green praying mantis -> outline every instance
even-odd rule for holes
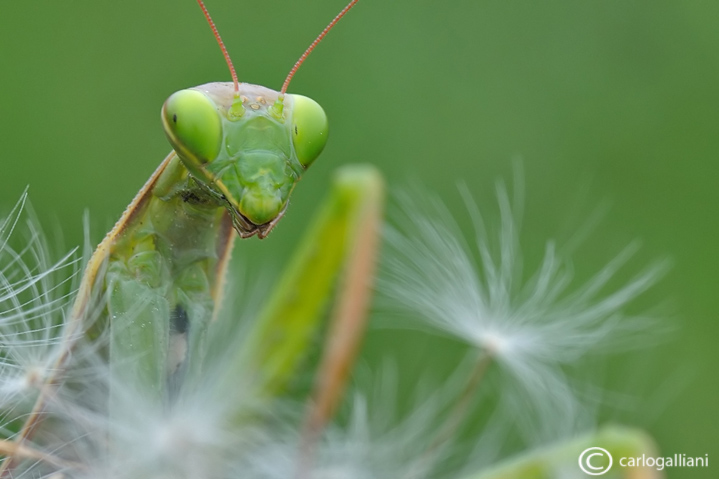
[[[67,350],[55,363],[59,372],[71,354],[73,339],[109,329],[108,357],[114,375],[147,394],[159,404],[170,404],[189,385],[200,380],[208,330],[222,297],[223,281],[235,237],[266,237],[285,212],[291,192],[303,174],[325,148],[329,123],[322,108],[311,98],[286,93],[290,80],[302,62],[332,27],[358,2],[353,0],[333,20],[296,63],[279,92],[260,86],[240,83],[222,41],[202,1],[198,1],[228,62],[233,83],[209,83],[172,94],[162,107],[162,121],[172,149],[89,259],[71,314]],[[326,421],[340,396],[361,332],[369,296],[383,193],[382,176],[371,166],[358,166],[339,171],[328,201],[264,313],[239,360],[250,357],[258,367],[260,390],[278,389],[288,380],[317,323],[339,270],[344,269],[347,279],[342,299],[336,303],[335,322],[338,334],[334,334],[320,375],[322,379],[311,420],[316,428]],[[20,444],[29,439],[40,425],[48,394],[41,394],[15,441]],[[0,475],[7,478],[16,461],[5,460]],[[99,317],[90,318],[100,307]],[[110,395],[110,414],[114,412]]]
[[[296,183],[322,152],[328,138],[328,121],[322,108],[312,99],[286,92],[293,74],[328,31],[358,2],[352,0],[314,41],[293,68],[279,91],[239,82],[223,44],[202,1],[198,0],[225,56],[233,78],[232,83],[212,83],[182,90],[169,97],[162,108],[161,120],[173,151],[164,159],[90,258],[70,315],[63,354],[56,359],[55,368],[59,377],[79,340],[106,335],[106,357],[119,383],[141,391],[160,408],[169,408],[202,384],[208,334],[222,301],[227,266],[235,238],[266,237],[282,217]],[[354,165],[338,171],[329,194],[293,258],[241,345],[228,356],[224,381],[236,380],[250,364],[254,395],[267,398],[287,387],[310,345],[312,336],[320,327],[331,292],[338,292],[305,423],[305,434],[310,444],[330,419],[341,397],[363,334],[371,294],[384,198],[383,178],[372,165]],[[34,406],[11,443],[4,443],[2,451],[7,457],[0,469],[0,477],[10,477],[21,461],[39,458],[29,446],[36,432],[43,427],[46,407],[56,385],[52,377],[42,386]],[[482,478],[532,477],[573,455],[586,440],[482,474]],[[612,443],[636,452],[647,445],[630,430],[609,436]],[[108,414],[118,422],[132,419],[123,417],[121,391],[109,391]],[[244,420],[239,410],[237,421]]]

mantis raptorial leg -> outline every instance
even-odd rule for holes
[[[108,357],[112,375],[133,388],[143,391],[160,406],[168,407],[201,372],[206,333],[221,300],[224,276],[235,236],[264,238],[282,217],[295,184],[322,151],[327,140],[328,124],[324,110],[314,101],[304,96],[286,93],[291,78],[307,55],[357,0],[352,0],[315,40],[292,69],[279,92],[261,86],[239,83],[223,44],[202,1],[198,0],[229,63],[233,83],[212,83],[176,92],[165,103],[162,110],[163,126],[173,148],[93,254],[87,266],[66,332],[66,353],[57,359],[56,370],[62,371],[75,343],[86,335],[109,329]],[[308,414],[310,429],[322,428],[339,398],[361,334],[368,299],[382,199],[382,180],[371,166],[343,169],[326,206],[265,311],[261,313],[258,327],[237,356],[242,363],[249,356],[257,367],[261,393],[275,390],[287,382],[318,323],[337,273],[351,256],[346,270],[353,280],[347,280],[336,307],[335,328],[339,332],[329,344],[317,388],[316,405]],[[29,439],[42,422],[44,408],[59,379],[51,377],[43,387],[34,408],[16,438],[18,445]],[[21,457],[9,453],[0,471],[1,478],[9,475]],[[109,415],[119,415],[116,395],[110,392]]]

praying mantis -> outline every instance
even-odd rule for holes
[[[176,92],[162,107],[162,124],[173,148],[90,258],[72,310],[65,353],[56,360],[56,370],[63,370],[78,337],[109,330],[108,354],[112,374],[134,388],[145,392],[160,405],[170,404],[201,377],[207,332],[219,307],[227,265],[235,238],[266,237],[282,217],[296,183],[321,152],[328,138],[328,121],[320,105],[305,96],[286,93],[290,80],[302,62],[332,27],[358,2],[352,0],[314,41],[292,69],[279,92],[260,86],[240,83],[222,41],[202,0],[198,0],[228,63],[233,83],[212,83]],[[369,166],[347,168],[338,174],[333,192],[292,265],[240,356],[254,358],[261,390],[281,388],[290,376],[320,318],[327,295],[340,268],[350,278],[335,308],[336,331],[321,369],[316,405],[308,423],[317,430],[329,417],[339,397],[360,338],[368,301],[380,219],[383,190],[380,174]],[[19,445],[30,439],[41,423],[49,393],[42,393],[15,440]],[[8,477],[16,463],[11,457],[3,463],[0,477]],[[114,397],[110,397],[110,415],[118,415],[113,409]],[[266,352],[284,350],[284,356]],[[53,378],[46,383],[52,390]]]
[[[64,333],[64,352],[55,361],[56,376],[48,378],[11,447],[5,447],[0,477],[10,477],[23,459],[37,459],[28,445],[43,424],[45,411],[56,385],[56,380],[71,358],[77,343],[87,338],[103,337],[114,386],[143,391],[144,399],[159,409],[170,409],[204,385],[204,360],[209,348],[207,338],[222,301],[228,260],[236,238],[266,237],[282,217],[296,183],[322,151],[327,140],[328,123],[322,107],[307,97],[286,93],[290,80],[306,56],[357,0],[352,0],[315,40],[289,74],[279,92],[260,86],[239,83],[227,53],[202,1],[198,0],[228,61],[234,82],[201,85],[172,94],[162,107],[162,122],[173,151],[164,159],[89,260]],[[330,327],[305,422],[306,447],[310,448],[339,403],[363,333],[371,291],[384,196],[382,176],[372,166],[356,165],[339,170],[324,206],[308,227],[308,233],[248,334],[225,357],[227,365],[219,384],[234,382],[250,365],[253,394],[267,399],[282,391],[291,380],[321,322],[328,296],[337,289]],[[123,406],[123,391],[110,390],[107,412],[117,424],[134,420]],[[530,464],[512,465],[507,476],[489,472],[486,477],[517,477],[517,466],[532,468],[547,461],[544,456],[529,459]],[[231,419],[243,424],[245,411],[238,409]]]

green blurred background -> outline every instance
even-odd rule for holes
[[[324,106],[331,120],[331,143],[296,191],[288,215],[268,240],[243,242],[237,247],[238,266],[278,271],[323,193],[334,168],[343,163],[372,162],[382,169],[393,186],[417,181],[442,196],[461,221],[466,216],[456,187],[458,179],[467,183],[489,218],[495,217],[494,185],[497,178],[511,178],[513,158],[522,159],[527,199],[523,236],[530,265],[548,237],[568,238],[599,205],[610,205],[601,222],[583,244],[575,259],[578,280],[588,277],[635,237],[644,245],[632,268],[633,273],[656,257],[672,259],[672,271],[638,306],[658,308],[677,327],[659,347],[611,361],[599,381],[609,399],[621,393],[621,406],[601,414],[601,421],[619,421],[649,429],[666,454],[682,453],[719,460],[718,359],[717,349],[719,196],[719,2],[692,0],[411,1],[363,0],[299,71],[289,90],[313,97]],[[60,225],[67,246],[82,242],[82,212],[91,211],[93,240],[97,242],[169,150],[159,122],[160,105],[172,91],[230,76],[196,4],[192,0],[3,2],[0,11],[0,211],[12,206],[28,183],[33,204],[45,226]],[[277,88],[300,53],[343,5],[341,0],[254,1],[208,0],[242,80]],[[369,338],[364,361],[371,363],[381,351],[390,352],[401,365],[432,354],[436,375],[453,360],[448,344],[433,344],[417,333],[393,333],[380,331]],[[667,471],[674,478],[718,477],[716,467]]]

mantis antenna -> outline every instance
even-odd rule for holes
[[[351,0],[323,30],[304,52],[294,65],[288,74],[284,82],[280,91],[280,104],[294,75],[309,55],[327,34],[352,7],[354,7],[358,0]],[[196,0],[210,26],[221,50],[231,73],[234,85],[235,96],[239,97],[239,83],[236,72],[230,57],[213,20],[212,19],[203,1],[204,0]]]
[[[239,97],[239,83],[235,69],[232,63],[231,59],[218,31],[207,9],[202,0],[196,0],[202,10],[204,15],[210,26],[222,52],[231,73],[234,85],[235,97]]]
[[[338,22],[359,0],[351,0],[349,4],[332,20],[310,45],[301,56],[290,71],[285,80],[280,91],[281,98],[285,94],[291,80],[296,72],[305,60],[317,45]]]

